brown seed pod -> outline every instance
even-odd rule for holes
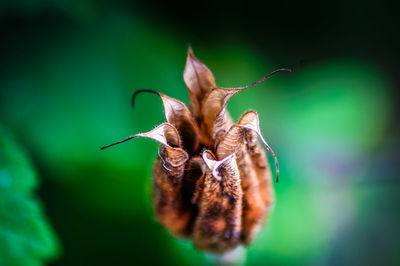
[[[213,153],[207,150],[203,152],[203,159],[207,167],[200,186],[197,189],[201,195],[197,197],[197,203],[199,207],[199,213],[194,225],[193,239],[197,248],[217,252],[222,252],[226,250],[232,249],[239,244],[240,238],[242,215],[242,200],[243,194],[240,176],[236,161],[235,154],[232,154],[219,161],[215,160]]]
[[[154,211],[158,220],[173,235],[192,239],[198,249],[219,253],[231,250],[241,244],[249,245],[262,226],[273,203],[274,197],[270,168],[265,154],[260,144],[259,139],[275,158],[277,181],[278,182],[279,169],[277,159],[273,151],[261,135],[258,114],[253,111],[247,111],[235,125],[225,107],[232,96],[261,82],[277,72],[290,71],[289,69],[278,69],[249,86],[231,89],[216,87],[215,80],[210,70],[194,56],[190,47],[184,73],[184,80],[189,90],[189,109],[182,102],[152,90],[139,90],[132,96],[132,107],[138,94],[144,92],[154,93],[160,97],[164,106],[166,122],[148,132],[135,135],[123,140],[101,148],[103,149],[137,137],[151,138],[159,142],[161,146],[153,168],[153,190],[152,194]]]

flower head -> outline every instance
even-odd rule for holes
[[[241,244],[248,245],[260,229],[273,202],[273,193],[270,168],[264,152],[258,140],[271,152],[275,160],[277,180],[279,172],[277,157],[260,133],[258,114],[254,111],[249,111],[242,115],[237,123],[233,123],[226,106],[230,98],[236,94],[261,82],[277,72],[291,71],[287,69],[279,69],[248,86],[240,88],[225,88],[217,87],[212,72],[199,60],[195,57],[190,47],[183,76],[189,92],[189,108],[180,101],[153,90],[139,90],[132,96],[132,106],[138,94],[148,92],[158,95],[163,102],[166,122],[146,133],[141,133],[102,148],[103,149],[137,137],[150,138],[162,144],[153,168],[153,204],[156,218],[174,235],[193,239],[195,246],[200,249],[220,253],[230,250]]]

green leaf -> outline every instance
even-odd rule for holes
[[[0,125],[0,265],[41,265],[47,260],[56,257],[59,252],[59,247],[57,239],[44,214],[40,203],[33,193],[38,184],[36,175],[26,155],[5,130]]]

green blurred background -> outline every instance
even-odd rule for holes
[[[281,181],[275,185],[277,201],[268,224],[246,251],[246,265],[400,265],[399,122],[399,19],[396,9],[386,2],[344,1],[326,2],[248,2],[237,5],[230,1],[189,3],[110,1],[83,0],[79,1],[21,0],[0,2],[0,265],[206,265],[212,262],[210,256],[194,250],[190,242],[174,239],[155,221],[150,202],[151,169],[159,145],[141,138],[108,150],[100,151],[100,147],[135,133],[147,131],[164,121],[161,101],[153,95],[141,95],[134,110],[130,109],[130,97],[137,88],[150,88],[187,102],[187,91],[182,77],[188,45],[192,45],[197,56],[212,69],[219,87],[237,87],[250,84],[278,67],[291,67],[295,72],[279,74],[231,99],[228,108],[235,121],[250,108],[259,113],[262,132],[279,157],[281,169]]]

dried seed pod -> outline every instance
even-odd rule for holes
[[[279,69],[269,74],[258,81],[246,87],[229,89],[216,87],[214,78],[211,72],[201,61],[197,59],[189,48],[184,74],[184,80],[189,90],[189,109],[182,102],[152,90],[139,90],[132,96],[132,106],[138,93],[147,92],[157,94],[162,100],[167,122],[146,133],[141,133],[102,148],[103,149],[137,137],[151,138],[161,143],[159,155],[154,164],[153,171],[153,205],[155,214],[160,223],[175,236],[191,238],[198,249],[219,253],[223,253],[233,249],[240,244],[249,245],[261,227],[273,203],[274,196],[271,177],[271,171],[265,154],[258,140],[259,138],[275,159],[277,178],[279,173],[278,163],[274,152],[261,135],[258,114],[253,111],[246,112],[235,125],[225,107],[232,96],[261,82],[275,73],[290,70],[286,69]]]
[[[227,250],[232,249],[238,245],[240,240],[242,207],[242,192],[240,175],[236,163],[235,153],[217,162],[210,151],[204,151],[203,158],[207,167],[204,176],[204,180],[197,189],[200,194],[197,201],[199,208],[198,217],[194,225],[194,242],[197,248],[217,252],[223,252]]]

